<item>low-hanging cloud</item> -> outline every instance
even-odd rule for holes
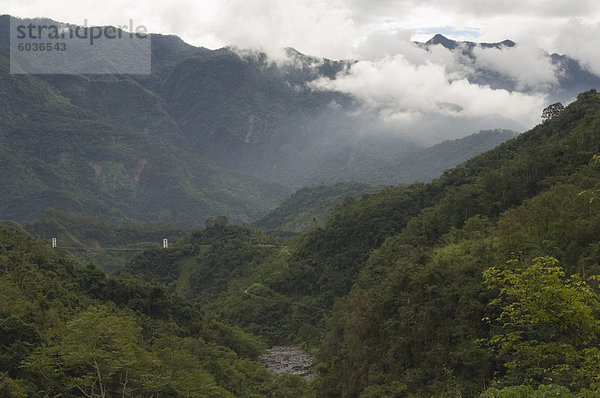
[[[596,24],[585,23],[580,19],[571,19],[561,28],[555,40],[555,44],[559,51],[563,52],[576,59],[587,69],[600,77],[600,48],[598,39],[600,36],[600,23]]]
[[[370,35],[361,43],[357,47],[357,56],[359,60],[367,60],[374,61],[401,55],[410,63],[416,65],[424,65],[430,63],[436,64],[444,66],[446,74],[449,80],[464,79],[474,72],[472,60],[460,51],[452,51],[440,45],[429,46],[426,48],[411,40],[412,31],[401,31],[393,33],[374,33]]]
[[[487,48],[478,45],[473,49],[476,67],[497,72],[514,80],[518,91],[522,91],[531,90],[541,92],[548,90],[552,86],[558,84],[558,79],[559,71],[558,66],[553,64],[549,54],[536,46],[529,44],[519,44],[513,47]]]
[[[545,100],[543,95],[532,95],[504,90],[496,90],[489,87],[470,83],[467,79],[449,80],[445,65],[428,62],[418,65],[410,61],[403,55],[395,55],[373,61],[369,60],[360,61],[353,65],[349,71],[341,73],[334,79],[322,78],[311,83],[313,89],[337,91],[349,94],[361,100],[368,111],[374,111],[385,121],[393,124],[414,125],[437,118],[444,118],[449,120],[463,118],[483,119],[487,118],[512,120],[528,128],[536,123]]]
[[[312,89],[344,92],[357,98],[364,104],[363,113],[374,113],[385,123],[396,126],[405,133],[426,135],[427,126],[436,125],[442,136],[456,136],[467,134],[473,131],[455,131],[465,125],[458,119],[478,121],[474,124],[484,128],[506,127],[526,129],[539,122],[539,115],[546,103],[545,94],[550,87],[558,82],[558,72],[547,53],[533,45],[495,48],[474,47],[473,56],[468,55],[466,44],[461,44],[454,50],[450,50],[441,45],[424,46],[412,41],[410,31],[401,31],[392,33],[376,32],[370,35],[357,46],[358,62],[352,65],[349,71],[340,73],[335,79],[322,78],[311,83]],[[482,72],[490,71],[507,77],[515,82],[515,89],[511,91],[474,83]]]

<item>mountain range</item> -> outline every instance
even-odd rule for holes
[[[273,344],[294,343],[316,351],[319,362],[313,397],[545,397],[598,397],[596,357],[600,339],[592,330],[598,327],[600,254],[599,162],[600,94],[591,89],[550,120],[448,171],[430,183],[417,183],[401,187],[388,187],[359,198],[347,197],[326,221],[293,238],[281,239],[245,225],[213,225],[190,233],[168,250],[154,248],[134,256],[122,270],[148,282],[159,281],[168,285],[172,291]],[[298,191],[278,213],[261,225],[270,229],[272,220],[290,227],[296,220],[288,215],[306,208],[304,203],[326,202],[331,193],[325,186]],[[345,185],[346,191],[357,190],[365,187]]]
[[[228,48],[214,50],[188,45],[176,36],[152,35],[152,73],[148,75],[14,75],[9,73],[9,16],[3,15],[0,19],[0,152],[3,187],[0,199],[1,218],[27,222],[42,218],[47,207],[115,221],[128,219],[185,225],[201,225],[206,218],[225,214],[233,223],[256,220],[281,203],[291,192],[305,185],[355,180],[375,184],[406,184],[417,180],[428,181],[479,152],[489,149],[514,135],[505,131],[482,133],[460,142],[449,141],[429,148],[421,142],[397,134],[368,117],[356,118],[353,114],[361,105],[356,98],[340,92],[315,90],[309,84],[319,78],[334,79],[351,68],[355,61],[336,61],[306,56],[292,49],[287,50],[287,62],[273,62],[265,54]],[[558,55],[557,61],[566,67],[564,86],[556,93],[564,98],[575,89],[573,81],[580,81],[582,70],[575,61]],[[465,47],[437,35],[423,46],[442,45],[452,49]],[[454,135],[465,136],[476,131],[459,131]],[[493,46],[510,46],[511,42],[501,42]],[[488,84],[505,84],[499,80]]]
[[[556,68],[557,83],[546,87],[548,103],[561,102],[567,103],[575,99],[578,94],[591,88],[596,88],[600,86],[600,77],[591,72],[567,54],[551,53],[553,54],[544,53],[543,55],[548,56],[552,65]],[[438,33],[425,43],[415,43],[424,48],[439,45],[454,52],[458,52],[472,60],[476,58],[473,50],[478,48],[503,50],[513,48],[519,44],[507,39],[497,43],[478,43],[467,41],[457,41],[449,39]],[[516,90],[518,86],[516,79],[499,73],[491,68],[479,68],[469,77],[469,81],[499,89]],[[531,87],[520,88],[525,92],[532,92]]]
[[[600,397],[600,93],[590,88],[571,102],[573,89],[587,83],[594,88],[598,79],[566,55],[535,54],[552,64],[560,79],[545,88],[548,99],[570,103],[552,108],[536,126],[519,134],[503,125],[475,131],[454,131],[471,122],[441,125],[452,139],[433,144],[390,130],[377,113],[347,91],[318,90],[313,82],[344,80],[361,61],[337,61],[315,58],[288,48],[286,61],[272,61],[264,54],[232,48],[212,50],[190,46],[177,37],[157,35],[152,41],[153,73],[146,75],[30,75],[9,73],[7,16],[1,16],[0,29],[0,397],[163,396],[305,398],[373,397],[586,398]],[[485,43],[457,42],[438,35],[428,42],[413,44],[419,51],[440,52],[465,66],[454,82],[501,89],[499,94],[540,96],[539,90],[476,60],[483,51],[511,51],[520,47],[515,42]],[[293,345],[315,356],[307,379],[291,374],[275,375],[264,366],[266,346]],[[59,247],[50,247],[51,237],[59,239]],[[443,104],[453,113],[453,101]]]

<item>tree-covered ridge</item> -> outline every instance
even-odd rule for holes
[[[515,132],[507,130],[486,130],[460,139],[447,141],[428,147],[411,148],[407,152],[390,159],[365,159],[365,162],[355,161],[353,167],[358,169],[347,175],[360,180],[389,184],[410,183],[414,181],[428,182],[437,177],[444,171],[470,158],[495,147],[515,136]],[[344,182],[346,183],[323,184],[299,189],[278,207],[262,218],[252,224],[269,232],[284,234],[291,232],[306,232],[315,225],[323,225],[332,213],[335,205],[341,204],[347,198],[359,198],[365,194],[374,193],[383,187],[357,182]],[[376,176],[369,170],[367,175],[362,175],[359,169],[364,168],[364,163],[378,163]],[[323,171],[322,176],[328,172]]]
[[[115,223],[88,216],[80,216],[53,209],[47,209],[44,218],[23,225],[23,229],[35,236],[45,239],[50,243],[52,238],[57,238],[57,248],[67,248],[76,259],[83,263],[93,262],[108,273],[114,273],[121,269],[136,252],[161,246],[163,240],[173,241],[184,236],[189,232],[188,228],[172,225],[142,223],[131,220]]]
[[[409,221],[399,234],[391,233],[381,246],[364,254],[368,258],[357,263],[358,275],[349,294],[335,303],[330,331],[321,349],[320,396],[476,396],[492,384],[485,397],[543,396],[544,391],[584,397],[597,395],[595,329],[600,319],[597,303],[597,276],[600,272],[600,209],[590,198],[600,185],[600,169],[589,162],[599,149],[600,97],[593,91],[582,95],[559,115],[517,138],[446,173],[430,187],[438,189],[438,200]],[[367,208],[368,198],[352,212],[346,208],[348,218]],[[552,268],[555,260],[533,260],[548,255],[558,260],[562,268]],[[339,264],[338,269],[346,269],[347,261]],[[338,259],[329,253],[326,258]]]
[[[185,238],[177,241],[167,249],[148,250],[134,256],[122,271],[147,281],[158,281],[167,285],[176,295],[191,300],[207,311],[215,311],[225,320],[265,339],[271,344],[293,343],[299,336],[298,332],[303,326],[305,333],[300,342],[315,338],[311,345],[316,344],[318,336],[325,329],[324,320],[325,308],[310,296],[300,299],[289,293],[282,294],[279,290],[280,281],[289,271],[290,243],[274,236],[266,235],[259,230],[246,226],[223,224],[209,225],[204,229],[194,231]]]
[[[323,184],[301,188],[284,201],[281,205],[262,218],[254,222],[253,225],[267,232],[272,232],[282,235],[305,232],[315,226],[324,224],[332,213],[336,205],[340,204],[347,198],[359,198],[365,194],[377,192],[380,187],[358,182],[345,182],[333,184]]]
[[[495,219],[504,211],[518,205],[569,176],[588,163],[598,148],[597,126],[598,120],[595,115],[600,103],[596,91],[580,94],[579,100],[565,109],[561,115],[511,140],[448,171],[430,184],[415,184],[405,187],[391,187],[357,201],[349,200],[337,209],[325,225],[306,234],[293,258],[298,264],[297,269],[303,269],[296,280],[290,280],[289,288],[302,289],[304,285],[301,274],[314,271],[318,275],[329,275],[327,284],[317,289],[322,292],[330,289],[336,295],[347,293],[370,251],[379,246],[388,237],[401,232],[406,243],[417,245],[432,245],[453,227],[460,228],[471,216],[480,215]],[[307,292],[317,288],[313,285],[309,285]]]
[[[82,396],[106,397],[113,396],[140,397],[156,396],[273,397],[300,396],[304,384],[291,377],[276,379],[254,360],[264,345],[238,328],[226,325],[213,316],[170,294],[160,285],[143,283],[133,279],[109,277],[91,264],[85,268],[53,250],[47,244],[8,227],[0,226],[0,394],[7,397]]]
[[[214,220],[167,251],[155,250],[140,254],[131,261],[127,270],[141,277],[169,282],[173,291],[197,301],[204,309],[214,309],[230,322],[267,338],[272,343],[293,341],[319,350],[319,377],[313,386],[318,397],[437,396],[478,396],[485,391],[486,397],[540,396],[550,392],[594,396],[594,365],[596,340],[572,341],[555,338],[561,330],[593,330],[597,318],[595,275],[600,274],[600,211],[596,197],[600,186],[600,169],[594,162],[600,140],[600,96],[592,90],[545,123],[445,173],[432,183],[386,188],[358,199],[346,198],[324,225],[285,241],[244,226],[227,226],[223,220]],[[540,300],[527,303],[519,293],[518,278],[541,261],[546,255],[559,260],[560,269],[539,266],[538,281],[529,285],[527,296],[538,295]],[[500,314],[519,299],[531,310],[516,324]],[[537,321],[545,306],[564,313],[565,326],[555,327],[554,321]],[[576,304],[579,312],[552,304],[561,302],[561,296]],[[552,275],[554,285],[544,285],[546,272]],[[521,342],[513,340],[515,328],[521,332]],[[533,360],[541,362],[536,370],[528,366]],[[568,354],[583,350],[581,356]]]

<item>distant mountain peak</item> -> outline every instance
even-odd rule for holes
[[[513,47],[517,44],[515,42],[509,39],[507,39],[499,43],[502,44],[504,46],[509,47]]]
[[[438,33],[425,43],[427,45],[435,45],[440,44],[445,47],[450,49],[454,49],[456,47],[457,43],[456,41],[449,39],[443,35]]]
[[[489,48],[493,47],[497,48],[508,47],[513,47],[517,44],[511,40],[507,39],[501,42],[493,43],[478,43],[467,41],[456,41],[448,38],[443,35],[438,33],[436,34],[430,39],[423,44],[426,46],[435,45],[439,44],[448,49],[453,50],[460,44],[464,44],[468,47],[472,48],[478,45],[482,47]]]

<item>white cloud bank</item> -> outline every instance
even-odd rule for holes
[[[555,44],[559,51],[563,52],[580,61],[583,66],[596,75],[600,76],[600,23],[591,24],[585,22],[580,18],[571,19],[563,26],[555,40]]]
[[[460,0],[451,2],[444,0],[176,0],[132,0],[128,1],[106,0],[102,3],[83,0],[62,0],[58,2],[43,0],[2,0],[0,12],[23,17],[44,16],[71,23],[81,23],[84,18],[95,24],[118,24],[131,18],[147,25],[151,32],[176,34],[193,44],[211,48],[230,45],[277,51],[282,47],[293,47],[305,53],[334,59],[353,58],[357,55],[356,47],[374,32],[412,31],[413,35],[420,31],[435,32],[450,27],[454,32],[469,31],[471,36],[479,31],[478,41],[500,41],[508,38],[521,43],[531,41],[550,52],[582,49],[580,56],[587,57],[583,49],[598,42],[592,32],[597,31],[600,20],[600,8],[597,0],[512,0],[489,2],[478,0]]]
[[[520,43],[514,47],[493,48],[475,47],[473,52],[476,58],[476,67],[484,69],[492,70],[512,79],[517,83],[516,88],[519,91],[529,90],[540,91],[544,91],[554,85],[558,84],[558,77],[560,72],[557,66],[553,65],[549,54],[535,45]]]
[[[354,64],[348,73],[341,74],[334,80],[323,78],[313,82],[312,87],[321,90],[339,91],[353,95],[363,101],[368,110],[377,112],[384,121],[392,123],[409,124],[423,123],[439,116],[447,118],[474,118],[478,119],[489,118],[504,118],[513,120],[524,126],[530,126],[536,123],[545,100],[543,95],[530,95],[504,90],[495,90],[488,87],[470,83],[465,79],[449,80],[445,66],[427,61],[422,64],[415,64],[402,55],[395,55],[374,61],[366,60]]]
[[[272,57],[277,58],[282,55],[281,50],[286,47],[293,47],[299,51],[310,55],[335,59],[345,58],[353,54],[353,39],[358,35],[349,8],[323,1],[273,0],[254,1],[242,0],[227,0],[222,2],[209,29],[226,43],[232,43],[238,46],[262,50],[266,52]]]

